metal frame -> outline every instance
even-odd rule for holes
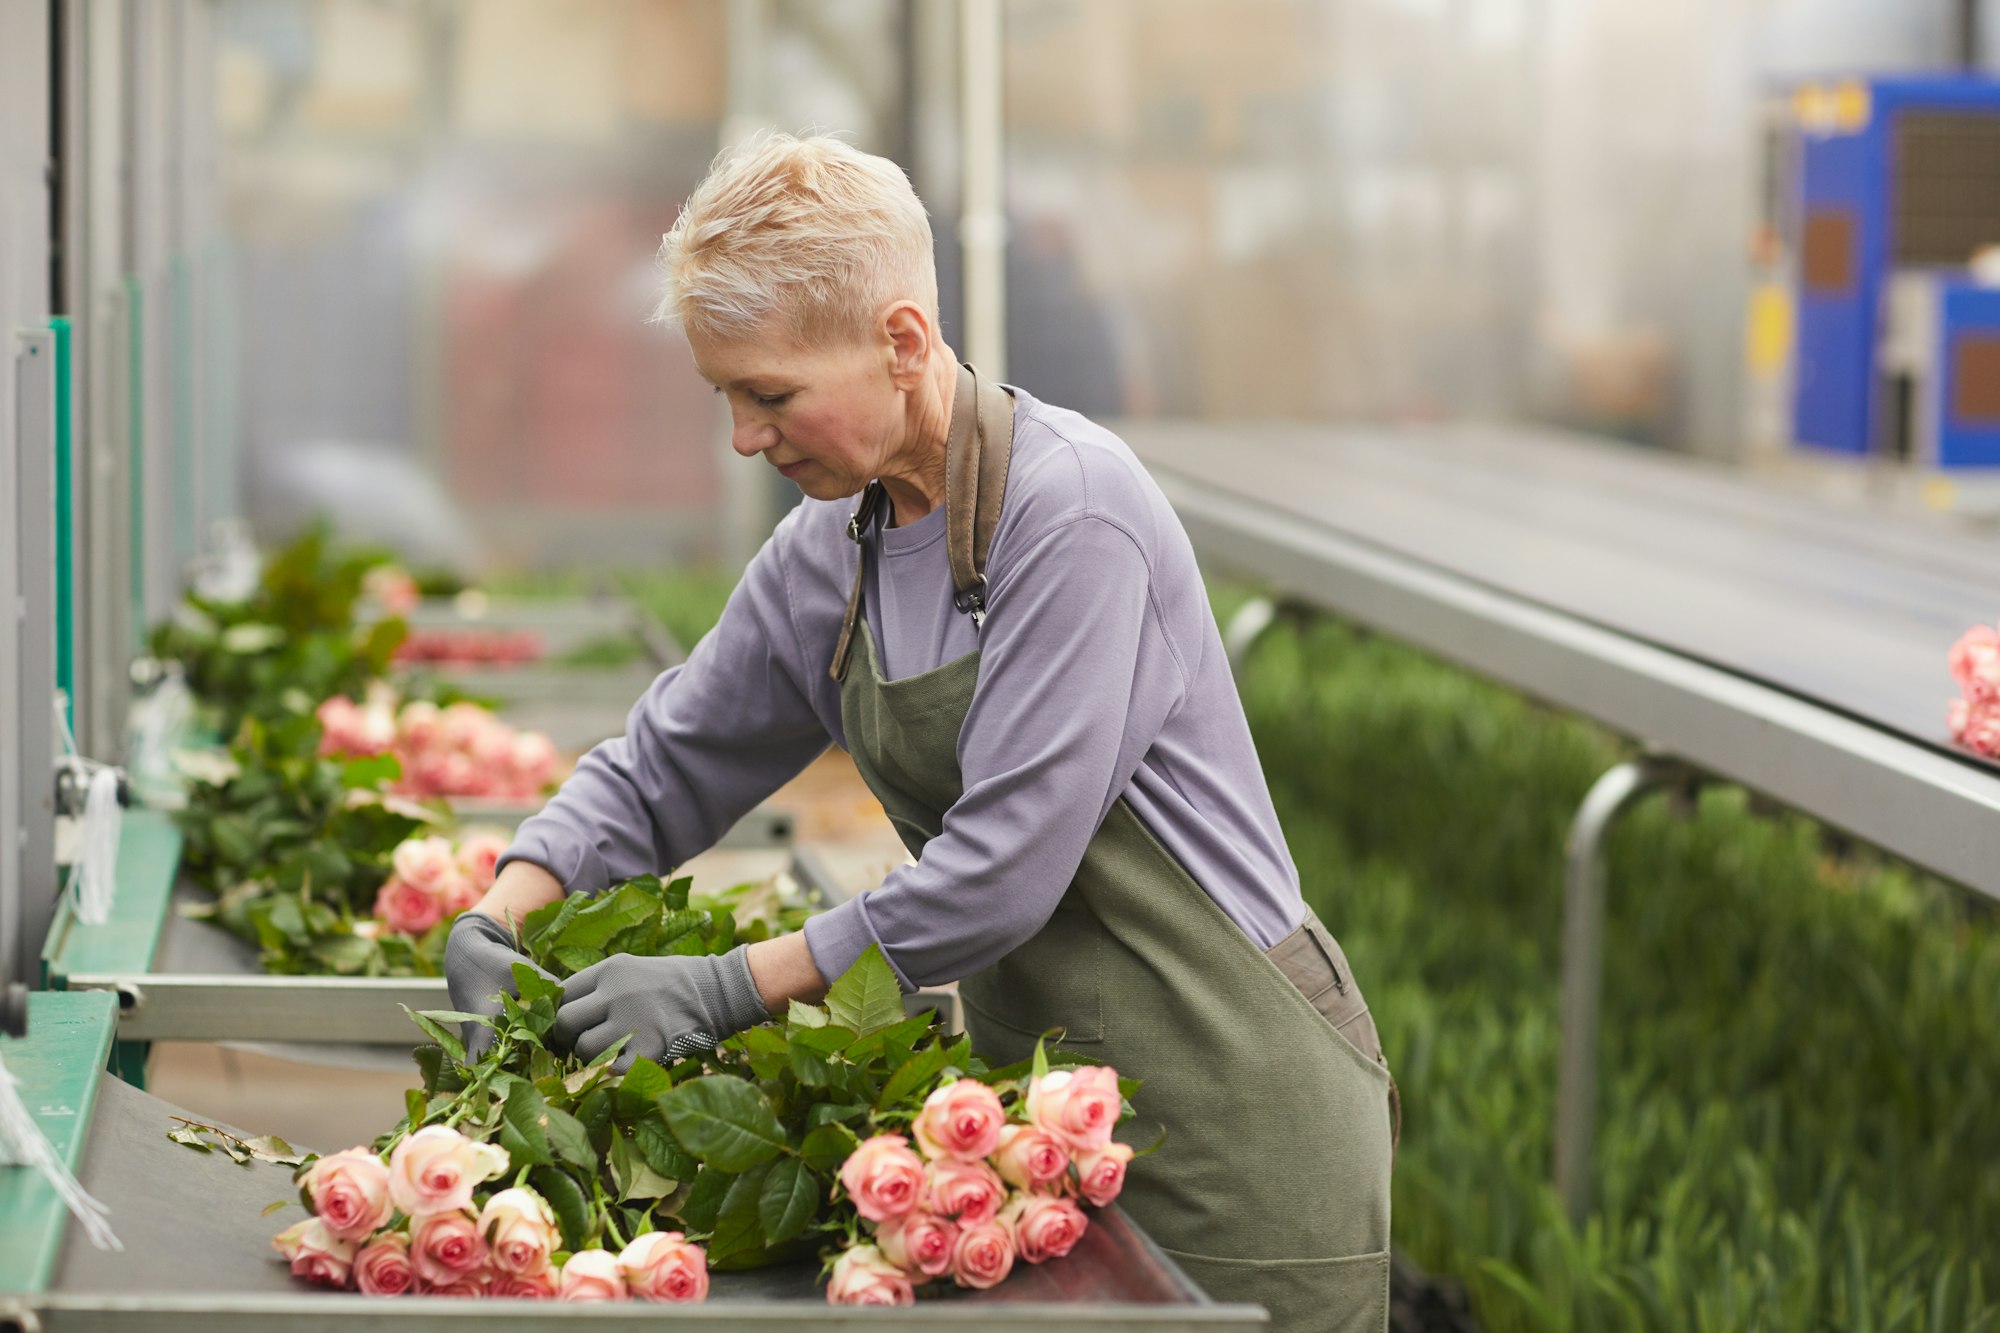
[[[1667,751],[1614,769],[1602,777],[1580,809],[1570,837],[1566,881],[1562,1076],[1556,1131],[1558,1188],[1571,1218],[1588,1214],[1602,957],[1603,843],[1619,814],[1651,789],[1706,773],[1734,782],[1988,896],[2000,898],[2000,859],[1992,855],[2000,822],[2000,779],[1990,769],[1779,690],[1577,619],[1163,466],[1151,468],[1197,548],[1221,563],[1256,575],[1290,599],[1358,621]],[[1232,662],[1272,617],[1253,603],[1231,621]]]
[[[44,328],[16,334],[13,362],[18,450],[15,468],[15,558],[18,582],[18,711],[10,744],[19,788],[19,843],[8,852],[19,858],[20,907],[15,921],[13,976],[33,979],[40,946],[54,916],[59,882],[55,862],[55,769],[59,750],[55,724],[56,676],[55,626],[56,418],[56,334]]]

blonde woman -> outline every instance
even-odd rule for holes
[[[1135,1143],[1167,1131],[1163,1151],[1133,1163],[1122,1205],[1216,1299],[1266,1304],[1280,1330],[1385,1330],[1389,1251],[1390,1085],[1371,1017],[1338,945],[1303,902],[1189,544],[1171,509],[1124,443],[1090,420],[961,367],[939,333],[931,228],[900,169],[832,139],[765,136],[718,160],[665,239],[662,316],[681,325],[699,370],[729,402],[736,452],[779,471],[804,494],[749,566],[714,631],[636,703],[625,736],[594,749],[543,812],[523,825],[487,898],[453,928],[446,964],[455,1005],[491,1012],[515,961],[503,923],[551,900],[688,860],[832,743],[846,748],[916,858],[871,892],[812,919],[803,931],[712,958],[610,958],[567,982],[556,1031],[586,1057],[628,1037],[627,1056],[674,1057],[712,1044],[824,989],[870,945],[879,945],[906,988],[958,980],[975,1046],[993,1063],[1020,1059],[1045,1030],[1145,1081]]]

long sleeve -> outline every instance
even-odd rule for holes
[[[879,943],[906,986],[937,984],[986,967],[1034,934],[1051,916],[1079,866],[1088,843],[1187,691],[1184,669],[1159,620],[1147,558],[1135,537],[1117,521],[1085,510],[1031,538],[992,590],[990,614],[981,632],[978,683],[958,744],[964,791],[917,863],[894,871],[881,887],[810,920],[805,931],[819,970],[836,977],[871,943]]]
[[[715,628],[700,641],[687,662],[660,675],[630,712],[625,734],[591,749],[543,811],[524,822],[500,865],[519,859],[545,867],[571,892],[595,892],[626,878],[672,868],[713,845],[738,818],[810,763],[830,742],[808,694],[808,663],[790,601],[782,526],[750,565]]]

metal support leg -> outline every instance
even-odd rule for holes
[[[1276,621],[1278,613],[1278,606],[1271,598],[1258,596],[1243,604],[1231,617],[1223,633],[1226,656],[1233,674],[1240,674],[1242,666],[1250,648],[1261,634]]]
[[[1684,764],[1663,756],[1646,756],[1612,767],[1592,786],[1575,817],[1566,846],[1560,1074],[1555,1132],[1555,1178],[1558,1193],[1569,1219],[1580,1226],[1589,1208],[1597,1089],[1597,1057],[1603,965],[1604,847],[1619,816],[1640,798],[1657,789],[1686,780],[1691,775]]]

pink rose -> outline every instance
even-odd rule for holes
[[[512,745],[509,765],[519,785],[538,792],[553,780],[559,760],[559,753],[550,738],[541,732],[522,731],[515,736]]]
[[[917,1146],[927,1159],[949,1156],[965,1162],[979,1162],[993,1152],[998,1145],[1007,1118],[997,1095],[991,1088],[973,1079],[960,1078],[940,1086],[929,1095],[913,1126]]]
[[[1003,1127],[992,1163],[1004,1181],[1018,1188],[1033,1190],[1046,1189],[1062,1179],[1070,1168],[1070,1154],[1065,1144],[1049,1133],[1030,1125],[1009,1124]]]
[[[482,891],[490,887],[495,879],[497,862],[510,843],[507,836],[496,832],[482,831],[468,834],[460,840],[457,851],[457,863],[460,871]]]
[[[1027,1117],[1033,1124],[1066,1143],[1073,1152],[1092,1151],[1106,1146],[1122,1112],[1122,1104],[1115,1070],[1105,1066],[1083,1066],[1071,1069],[1060,1069],[1030,1083],[1026,1101]]]
[[[390,750],[396,740],[396,722],[393,709],[386,705],[370,704],[362,709],[351,735],[352,742],[350,748],[356,754],[368,756],[384,754]]]
[[[1968,710],[1959,738],[1960,743],[1979,754],[1989,757],[2000,757],[2000,704],[1985,706],[1975,704]]]
[[[474,736],[465,751],[474,765],[489,774],[505,774],[512,768],[515,748],[515,734],[506,724],[496,721]]]
[[[929,1163],[925,1171],[925,1183],[921,1206],[936,1215],[954,1220],[963,1227],[978,1225],[992,1220],[1006,1200],[1007,1190],[999,1175],[984,1162],[968,1163],[949,1158]]]
[[[427,1126],[398,1142],[389,1160],[391,1198],[397,1208],[410,1217],[441,1213],[470,1212],[474,1187],[507,1171],[511,1163],[506,1151],[498,1145],[474,1142],[448,1126]]]
[[[926,1278],[940,1276],[950,1271],[959,1238],[959,1229],[952,1223],[921,1211],[913,1211],[879,1224],[876,1237],[877,1246],[890,1263],[909,1274],[921,1274]]]
[[[442,735],[441,710],[434,703],[420,701],[405,704],[398,718],[399,740],[401,745],[412,751],[425,751],[438,744]]]
[[[996,1220],[964,1228],[955,1253],[952,1272],[954,1280],[960,1287],[987,1290],[1003,1281],[1011,1271],[1017,1253],[1008,1229]]]
[[[363,577],[363,588],[379,602],[386,613],[393,617],[405,617],[416,608],[421,595],[419,586],[414,578],[401,568],[393,565],[379,565],[369,570]]]
[[[444,882],[457,869],[451,841],[441,836],[407,839],[395,848],[391,863],[398,878],[428,892],[437,893]]]
[[[358,1147],[318,1159],[304,1172],[299,1182],[332,1235],[359,1242],[387,1223],[394,1208],[389,1195],[389,1170],[379,1157],[368,1149]]]
[[[454,916],[477,905],[484,898],[484,891],[470,878],[454,867],[436,889],[442,913],[447,917]]]
[[[558,1299],[568,1302],[624,1301],[630,1299],[619,1265],[617,1257],[602,1249],[594,1248],[575,1252],[563,1267],[558,1292]]]
[[[487,1295],[491,1297],[530,1299],[554,1299],[557,1294],[558,1274],[552,1270],[530,1276],[500,1272],[494,1273],[487,1290]]]
[[[414,1283],[414,1274],[409,1255],[408,1237],[400,1231],[385,1231],[375,1237],[360,1249],[353,1262],[353,1272],[359,1292],[367,1295],[396,1296],[409,1293]]]
[[[422,1284],[420,1289],[423,1295],[441,1297],[480,1298],[490,1295],[490,1277],[484,1270],[476,1270],[461,1275],[454,1281],[448,1283]]]
[[[1948,659],[1951,673],[1964,692],[1967,699],[1976,702],[1988,702],[2000,696],[2000,632],[1991,626],[1981,625],[1968,630],[1951,649]]]
[[[316,716],[322,727],[322,737],[319,751],[320,755],[339,755],[353,752],[360,722],[360,709],[350,698],[336,695],[328,698],[316,709]]]
[[[392,877],[379,890],[374,903],[374,914],[384,928],[392,932],[412,936],[420,936],[444,919],[445,903],[435,894],[418,887],[399,877]]]
[[[417,1215],[411,1218],[409,1241],[411,1260],[419,1278],[429,1286],[456,1284],[486,1264],[488,1249],[476,1220],[467,1210]]]
[[[551,1252],[560,1247],[553,1210],[538,1194],[524,1188],[510,1188],[496,1193],[480,1211],[476,1231],[488,1242],[494,1268],[513,1276],[536,1276],[548,1270]]]
[[[458,702],[450,705],[443,710],[440,720],[440,737],[443,744],[454,750],[469,750],[478,737],[484,734],[495,721],[493,714],[481,706],[468,702]]]
[[[288,1260],[292,1274],[309,1282],[340,1288],[347,1286],[355,1253],[354,1243],[333,1234],[322,1219],[315,1217],[291,1226],[273,1238],[271,1246]]]
[[[1073,1200],[1057,1196],[1024,1194],[1015,1196],[1002,1211],[998,1220],[1013,1236],[1020,1257],[1031,1265],[1066,1256],[1081,1238],[1088,1226],[1088,1218]]]
[[[925,1182],[925,1165],[900,1134],[883,1134],[862,1142],[841,1167],[840,1180],[863,1218],[878,1223],[906,1213],[916,1206]]]
[[[876,1246],[858,1245],[843,1253],[835,1263],[826,1290],[829,1304],[869,1306],[906,1306],[914,1304],[915,1294],[909,1275],[889,1261]]]
[[[1109,1206],[1122,1191],[1128,1165],[1132,1159],[1134,1151],[1130,1145],[1113,1142],[1099,1150],[1079,1155],[1076,1160],[1079,1182],[1079,1193],[1090,1203],[1099,1207]]]
[[[642,1301],[685,1303],[705,1301],[709,1288],[706,1255],[703,1248],[687,1241],[681,1232],[650,1232],[635,1238],[619,1255],[618,1264],[631,1294]]]

